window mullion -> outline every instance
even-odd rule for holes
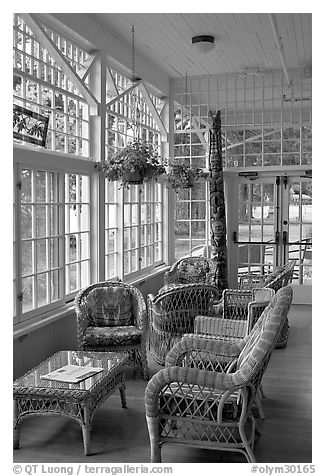
[[[65,220],[67,206],[65,203],[65,173],[60,173],[58,178],[59,180],[58,189],[59,209],[58,224],[59,246],[58,260],[59,270],[59,298],[63,298],[66,293],[66,279],[65,258],[65,249],[66,219]]]
[[[16,256],[15,254],[16,260],[15,264],[16,266],[15,273],[16,271],[16,297],[15,295],[16,303],[16,316],[19,323],[22,319],[22,300],[18,297],[22,292],[22,256],[21,225],[21,216],[22,212],[21,205],[21,185],[18,184],[21,183],[21,167],[18,165],[16,168],[14,176],[15,184],[14,182],[16,208],[15,221],[15,232],[14,239],[15,237]]]
[[[32,307],[35,309],[37,306],[37,280],[36,276],[37,270],[37,261],[36,244],[37,228],[36,224],[37,220],[37,211],[36,196],[35,171],[33,169],[31,179],[31,189],[32,193],[31,197],[32,205],[32,283],[33,281],[32,290]]]

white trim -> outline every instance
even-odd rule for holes
[[[74,311],[74,307],[73,304],[67,304],[43,314],[15,325],[13,332],[13,340],[35,331],[45,326],[49,325],[58,320],[65,317]]]
[[[168,139],[168,133],[155,106],[152,101],[148,92],[143,82],[139,84],[139,90],[144,98],[145,102],[149,109],[158,127],[161,134],[162,140],[167,141]]]
[[[83,157],[61,152],[53,151],[45,149],[39,149],[35,147],[26,145],[14,144],[13,149],[13,162],[18,163],[23,165],[28,164],[34,167],[39,167],[42,169],[47,169],[51,168],[51,170],[56,171],[83,173],[96,173],[95,168],[95,162]]]
[[[33,14],[23,13],[24,14],[19,14],[24,21],[30,28],[33,32],[35,36],[43,47],[45,47],[58,64],[63,70],[65,75],[72,81],[87,101],[89,105],[91,114],[94,115],[98,115],[99,111],[98,102],[83,80],[77,74],[65,57],[57,47],[38,20]]]
[[[112,99],[107,103],[106,104],[106,108],[108,108],[123,97],[129,93],[134,89],[138,87],[141,83],[141,81],[135,83],[129,87],[121,93],[116,96],[116,97]],[[121,116],[124,117],[126,116]]]

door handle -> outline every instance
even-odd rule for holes
[[[284,245],[286,245],[288,242],[288,236],[287,231],[283,231],[282,240]]]
[[[278,244],[279,244],[280,239],[280,235],[279,231],[276,231],[275,234],[275,243]]]

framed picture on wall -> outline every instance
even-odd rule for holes
[[[49,120],[49,117],[40,114],[30,110],[18,105],[14,104],[13,107],[13,138],[26,142],[32,143],[40,146],[45,147]]]

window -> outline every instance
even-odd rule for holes
[[[33,111],[49,118],[49,124],[46,145],[47,149],[88,157],[90,153],[89,146],[89,107],[78,91],[64,73],[37,40],[29,28],[18,15],[14,15],[14,54],[13,103]],[[62,37],[47,29],[49,34],[55,42],[60,51],[65,55],[75,70],[79,71],[87,57],[87,53]]]
[[[163,263],[163,186],[157,182],[132,186],[128,189],[120,189],[118,183],[102,179],[95,170],[93,161],[105,159],[110,153],[124,146],[136,135],[160,148],[160,134],[151,112],[138,87],[126,94],[123,92],[132,85],[131,81],[115,69],[107,70],[106,102],[113,101],[106,111],[106,123],[103,127],[99,121],[90,121],[90,108],[74,84],[68,79],[64,68],[59,67],[28,26],[19,15],[14,14],[14,70],[13,103],[49,117],[49,126],[45,148],[24,143],[20,140],[14,140],[14,211],[15,215],[14,244],[14,322],[19,323],[32,318],[45,316],[48,311],[59,309],[67,302],[71,302],[78,290],[96,280],[117,278],[131,280]],[[49,36],[77,73],[90,58],[86,50],[44,25]],[[159,109],[161,99],[150,93],[150,101]],[[90,92],[93,86],[90,74],[85,80]],[[104,136],[104,151],[98,147],[98,138]],[[91,150],[98,154],[91,158]]]
[[[311,165],[311,78],[303,78],[300,70],[292,71],[292,87],[288,90],[282,72],[272,72],[263,74],[218,76],[178,79],[172,80],[174,131],[174,141],[173,150],[175,160],[186,161],[194,167],[208,167],[208,141],[210,112],[221,111],[222,143],[224,167],[233,170],[241,168],[294,166]],[[189,254],[196,245],[206,245],[209,241],[209,219],[203,204],[208,198],[208,188],[201,184],[199,189],[185,190],[178,194],[175,203],[175,256],[179,257],[185,254]]]
[[[89,177],[83,175],[73,174],[65,174],[65,291],[66,295],[79,289],[89,283],[90,279],[90,208],[89,185]]]
[[[64,302],[68,299],[70,293],[89,283],[90,266],[89,251],[90,232],[89,221],[90,204],[89,199],[89,177],[77,174],[66,174],[45,170],[29,168],[21,168],[17,204],[18,224],[19,222],[17,245],[20,251],[20,277],[19,310],[24,315],[24,319],[34,316],[41,308],[45,310]]]
[[[162,185],[158,183],[145,183],[141,185],[132,185],[119,191],[116,183],[106,180],[105,245],[105,274],[107,278],[118,276],[122,278],[131,277],[145,270],[149,271],[163,262],[163,251],[162,238],[163,216],[162,212],[163,202]],[[160,135],[151,113],[138,87],[123,95],[111,104],[106,114],[106,126],[105,145],[106,157],[125,146],[135,137],[140,137],[145,141],[154,144],[160,152]],[[117,90],[121,93],[132,85],[130,81],[112,68],[108,76],[110,80],[106,89],[108,102],[112,98],[111,89],[111,77],[114,82]],[[150,97],[155,107],[159,108],[160,102],[159,98],[151,94]]]

